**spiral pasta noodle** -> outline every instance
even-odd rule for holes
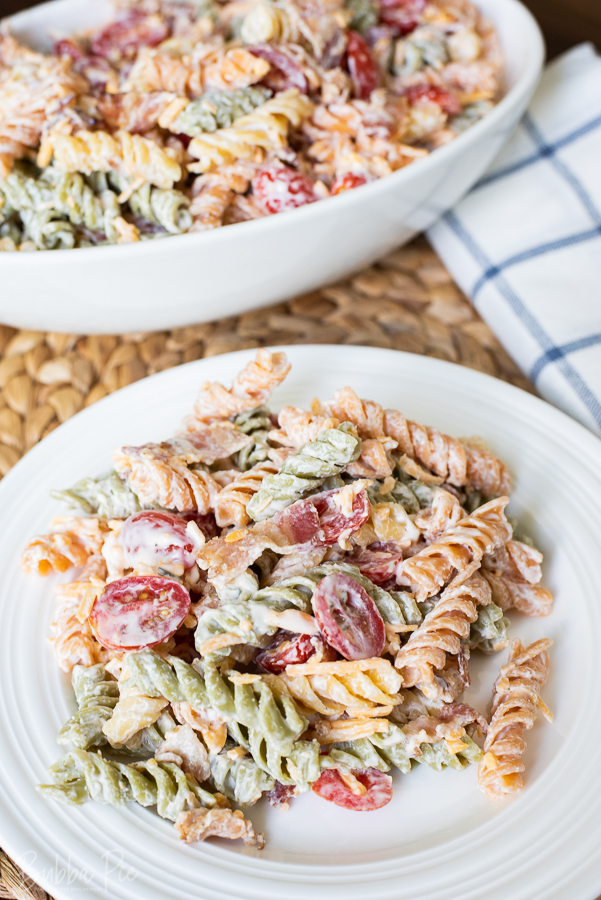
[[[490,587],[477,571],[462,584],[445,590],[440,599],[426,616],[418,629],[411,634],[408,641],[400,650],[395,659],[395,666],[399,669],[404,687],[417,687],[430,700],[441,700],[448,703],[456,699],[454,692],[450,692],[441,675],[449,656],[458,656],[461,650],[461,641],[467,641],[470,635],[470,625],[478,618],[478,607],[489,605],[491,598]]]
[[[194,430],[195,423],[227,418],[255,408],[266,402],[275,388],[282,382],[291,369],[284,353],[273,353],[261,348],[257,353],[255,359],[249,362],[234,380],[231,389],[227,389],[217,382],[207,382],[202,386],[194,406],[194,413],[187,421],[188,430]]]
[[[400,452],[415,460],[456,486],[471,485],[486,496],[493,497],[508,493],[511,487],[510,476],[504,464],[486,451],[464,445],[454,438],[447,436],[432,428],[423,426],[408,420],[397,410],[385,410],[373,401],[362,401],[350,387],[335,392],[334,399],[322,404],[327,413],[343,421],[349,421],[356,425],[360,436],[378,438],[384,435],[396,441]]]
[[[331,747],[328,756],[322,759],[323,768],[338,767],[353,769],[369,767],[387,771],[394,766],[404,774],[410,773],[412,761],[425,764],[439,771],[446,767],[461,769],[473,762],[478,762],[482,757],[482,752],[465,731],[465,727],[452,719],[446,722],[435,716],[419,716],[403,727],[391,722],[386,733],[376,733],[357,740],[338,742]]]
[[[519,541],[509,540],[495,551],[484,556],[482,563],[482,571],[491,588],[493,599],[504,612],[514,607],[527,616],[544,616],[551,613],[553,605],[553,594],[539,584],[542,577],[541,563],[543,558],[542,554],[533,547]]]
[[[296,453],[286,459],[278,472],[265,478],[260,488],[246,505],[246,512],[256,522],[268,517],[290,505],[297,499],[320,485],[326,478],[338,474],[357,458],[360,451],[361,441],[348,430],[349,426],[343,425],[336,429],[323,431],[316,440],[305,445]]]
[[[148,182],[160,188],[169,189],[182,177],[181,167],[166,151],[153,141],[142,136],[123,131],[113,135],[102,131],[92,132],[83,130],[74,135],[66,135],[59,132],[49,132],[42,142],[38,156],[38,165],[43,168],[54,158],[55,164],[66,171],[86,173],[116,171],[141,183]]]
[[[419,601],[435,594],[447,582],[454,572],[461,574],[471,565],[480,563],[484,554],[489,553],[507,541],[511,536],[512,530],[504,514],[504,509],[509,501],[508,497],[500,497],[483,505],[470,516],[460,520],[458,524],[450,528],[437,540],[401,564],[400,570],[402,582],[410,584]]]
[[[100,553],[108,528],[106,522],[97,518],[55,517],[52,523],[53,531],[48,534],[34,538],[26,547],[21,556],[20,563],[23,571],[44,576],[54,572],[64,572],[73,566],[83,566],[89,558]]]
[[[203,514],[208,513],[221,487],[208,472],[198,468],[191,469],[188,463],[197,463],[200,458],[194,447],[184,440],[174,440],[156,444],[147,444],[140,447],[124,447],[114,452],[113,459],[117,473],[129,484],[142,503],[149,504],[156,502],[166,508],[173,508],[181,511],[196,510]]]
[[[158,814],[162,817],[174,821],[181,812],[203,806],[211,809],[218,804],[218,798],[186,777],[181,768],[173,763],[160,763],[154,758],[139,763],[127,764],[109,761],[99,755],[76,748],[48,769],[54,783],[39,785],[39,790],[55,799],[79,805],[89,799],[115,806],[123,806],[133,801],[145,807],[156,806]]]
[[[214,510],[217,523],[221,528],[228,525],[244,526],[251,521],[251,517],[247,511],[247,506],[253,497],[261,488],[266,478],[275,475],[278,471],[277,465],[268,459],[256,464],[247,471],[240,474],[216,496]]]
[[[526,768],[522,758],[526,748],[524,732],[533,726],[537,713],[541,712],[549,722],[552,718],[551,714],[541,699],[540,692],[548,678],[550,663],[547,650],[553,643],[551,639],[541,639],[524,648],[518,638],[511,643],[508,663],[502,667],[494,687],[491,708],[492,715],[484,747],[484,756],[479,766],[478,781],[480,788],[492,799],[501,799],[504,795],[520,790],[523,786],[522,774]]]
[[[310,100],[294,87],[282,92],[250,113],[237,119],[231,127],[218,130],[212,133],[205,133],[193,139],[188,148],[191,155],[200,161],[187,167],[190,171],[205,172],[215,166],[231,163],[237,159],[246,159],[261,162],[263,150],[276,150],[284,146],[290,124],[297,126],[312,113],[313,106]]]
[[[252,757],[245,755],[235,757],[231,749],[222,751],[211,758],[211,777],[216,789],[243,808],[250,806],[257,802],[264,792],[274,789],[275,779],[256,764]]]
[[[236,462],[241,471],[247,471],[255,465],[267,460],[270,447],[268,437],[272,425],[267,407],[259,407],[247,412],[239,414],[234,421],[235,427],[243,433],[251,436],[253,442],[237,453]]]
[[[236,120],[250,113],[256,108],[266,102],[270,95],[270,91],[264,87],[257,86],[243,88],[231,91],[208,91],[199,98],[188,103],[178,114],[174,121],[169,124],[169,129],[177,134],[185,134],[191,137],[196,137],[205,132],[214,132],[220,128],[230,127]]]
[[[84,751],[107,742],[102,729],[104,724],[112,715],[119,698],[119,689],[116,681],[108,676],[104,665],[98,664],[93,666],[85,667],[78,665],[73,668],[72,683],[79,709],[62,727],[57,737],[58,743],[62,745],[70,744]]]
[[[87,620],[87,615],[96,597],[101,590],[107,574],[105,560],[101,555],[91,555],[88,559],[77,581],[67,584],[58,585],[55,590],[56,599],[59,605],[56,620],[53,624],[54,640],[54,653],[60,668],[66,672],[71,672],[75,664],[87,667],[106,661],[107,652],[97,641]]]

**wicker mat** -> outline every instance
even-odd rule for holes
[[[236,317],[170,331],[112,336],[88,336],[22,331],[0,325],[0,478],[10,469],[24,453],[65,420],[106,395],[148,375],[190,361],[235,350],[276,344],[339,343],[391,348],[445,359],[493,375],[531,391],[531,386],[453,282],[452,278],[423,238],[417,239],[351,279],[291,301]],[[48,895],[24,876],[13,862],[0,850],[0,900],[46,900]]]

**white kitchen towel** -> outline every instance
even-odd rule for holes
[[[567,52],[548,66],[533,100],[515,135],[471,193],[429,231],[427,235],[448,269],[525,374],[531,378],[541,396],[601,434],[601,58],[588,43]]]

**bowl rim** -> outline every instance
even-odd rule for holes
[[[544,38],[537,21],[521,0],[495,0],[495,8],[511,10],[522,18],[520,27],[526,35],[528,48],[526,66],[523,74],[488,114],[451,142],[430,153],[427,157],[417,161],[417,172],[424,173],[446,160],[450,160],[464,149],[478,141],[487,130],[491,130],[536,87],[541,75],[546,53]],[[140,261],[147,253],[172,253],[170,237],[177,238],[179,250],[185,250],[184,239],[188,247],[208,247],[233,238],[229,226],[205,231],[166,236],[167,240],[162,239],[77,249],[77,260],[83,262],[90,257],[99,261],[121,260],[134,253]],[[327,198],[329,204],[338,204],[334,208],[342,217],[346,205],[354,204],[371,196],[376,196],[390,189],[400,188],[415,175],[416,167],[412,164],[354,190],[342,192],[336,196]],[[245,235],[264,233],[265,238],[281,224],[281,216],[294,213],[296,222],[300,224],[303,216],[309,223],[314,216],[322,215],[323,203],[319,201],[289,211],[235,224],[246,226]],[[27,266],[62,265],[66,253],[73,253],[73,248],[54,250],[50,252],[0,253],[0,266]],[[23,21],[41,7],[62,3],[64,0],[49,0],[7,18],[9,25],[22,17]],[[474,4],[479,7],[478,0]]]

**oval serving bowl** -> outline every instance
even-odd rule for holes
[[[83,333],[110,333],[171,328],[227,316],[307,292],[362,268],[427,227],[459,200],[486,170],[520,119],[538,83],[544,57],[544,43],[536,22],[519,0],[479,0],[478,5],[497,29],[505,58],[505,95],[491,113],[451,143],[434,151],[430,156],[371,184],[293,211],[211,231],[136,244],[43,252],[0,254],[0,321],[17,327]],[[108,0],[54,0],[16,15],[10,21],[16,37],[34,47],[49,51],[49,32],[69,32],[102,24],[111,17]]]

